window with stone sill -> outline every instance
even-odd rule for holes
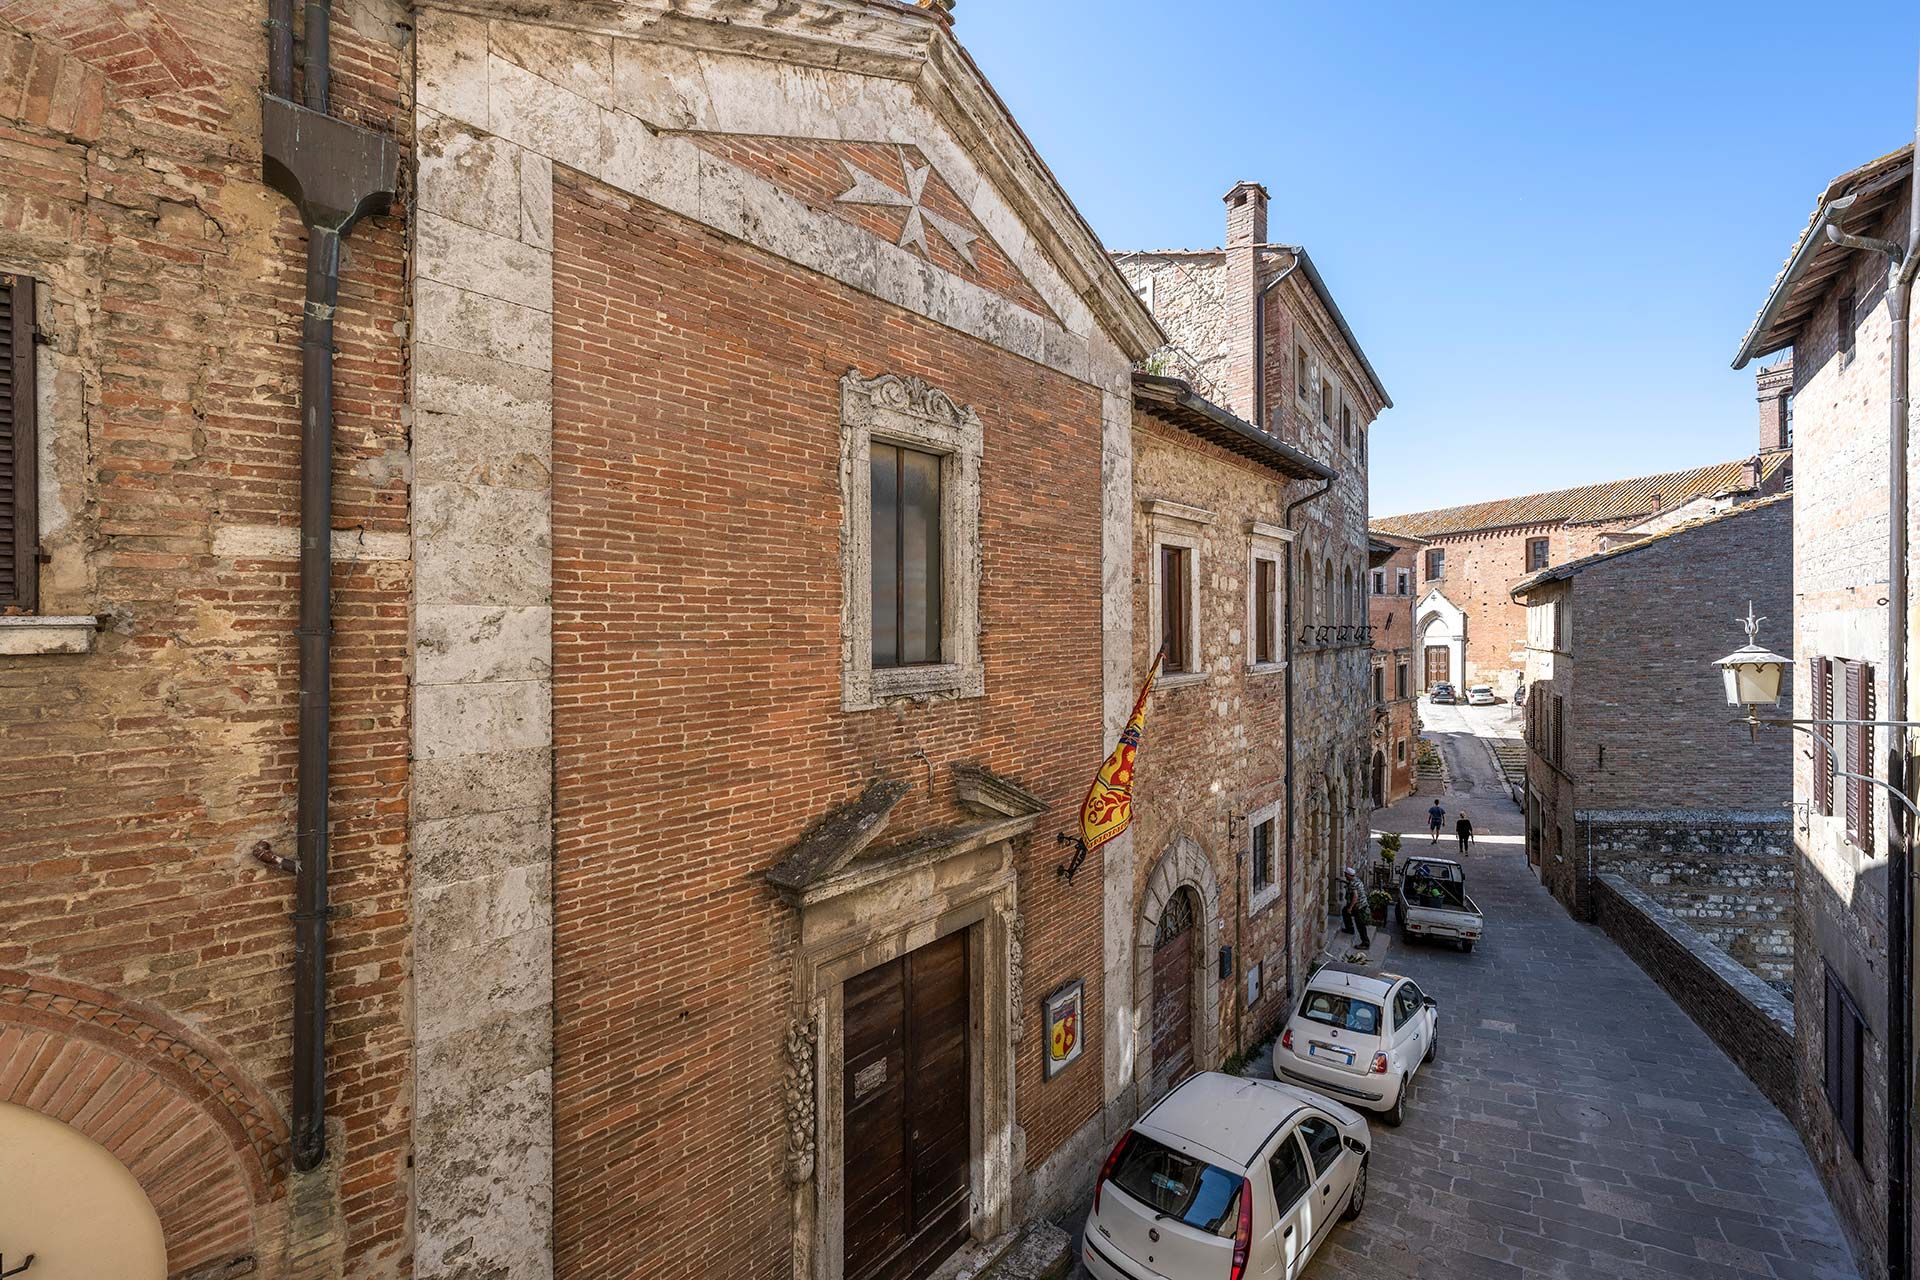
[[[1296,397],[1303,402],[1311,402],[1311,361],[1305,346],[1296,346]]]
[[[38,611],[39,493],[34,332],[36,282],[28,275],[0,273],[0,614],[33,614]]]
[[[1410,571],[1405,569],[1398,569],[1396,573],[1396,594],[1403,597],[1410,594]]]
[[[1202,535],[1214,519],[1213,513],[1169,500],[1151,499],[1145,503],[1149,517],[1150,535],[1149,633],[1156,647],[1165,648],[1160,687],[1170,687],[1204,680],[1206,658],[1201,646],[1199,585],[1203,571],[1200,561]]]
[[[1278,873],[1280,854],[1278,847],[1279,823],[1284,802],[1277,800],[1248,815],[1248,860],[1250,891],[1248,910],[1250,916],[1258,913],[1280,898],[1282,885]]]
[[[984,695],[984,669],[979,655],[978,598],[980,470],[984,433],[978,414],[919,378],[887,374],[869,380],[851,369],[841,380],[843,603],[843,708],[864,710],[897,698],[975,697]]]
[[[1386,576],[1384,570],[1373,570],[1371,576],[1372,588],[1372,594],[1376,596],[1384,596],[1386,592]]]

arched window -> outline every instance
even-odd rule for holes
[[[1310,553],[1303,551],[1301,555],[1301,583],[1300,618],[1302,625],[1310,625],[1316,620],[1315,609],[1315,591],[1314,568]]]
[[[1340,606],[1335,591],[1334,567],[1330,557],[1324,564],[1324,593],[1322,622],[1328,624],[1336,623]]]
[[[1350,567],[1345,570],[1345,589],[1343,599],[1343,613],[1342,622],[1347,625],[1351,625],[1354,620],[1354,589],[1355,579],[1353,571]]]

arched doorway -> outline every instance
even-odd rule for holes
[[[104,1147],[67,1124],[25,1106],[0,1101],[0,1210],[0,1257],[11,1270],[32,1256],[31,1280],[166,1280],[167,1252],[160,1218],[134,1175]]]
[[[1199,904],[1193,889],[1183,886],[1168,900],[1156,927],[1153,944],[1152,1051],[1154,1093],[1161,1093],[1195,1070],[1194,1029],[1194,992],[1197,963]]]
[[[1386,773],[1386,760],[1383,751],[1377,749],[1373,752],[1370,790],[1373,807],[1377,809],[1385,805]]]

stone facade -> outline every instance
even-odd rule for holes
[[[412,1120],[407,749],[411,569],[408,425],[404,410],[407,211],[366,219],[346,242],[335,331],[333,722],[328,1162],[310,1175],[288,1172],[294,878],[254,855],[294,856],[299,329],[306,242],[295,207],[263,183],[260,126],[266,48],[258,0],[82,2],[0,6],[0,274],[35,282],[39,522],[38,610],[0,623],[0,1100],[42,1111],[100,1143],[131,1170],[159,1218],[172,1275],[407,1275]],[[411,129],[411,64],[405,6],[367,1],[334,8],[333,111],[404,140]]]
[[[1891,325],[1884,258],[1824,244],[1778,281],[1767,313],[1781,318],[1754,325],[1739,358],[1765,357],[1791,343],[1791,425],[1795,453],[1793,682],[1795,706],[1810,708],[1819,658],[1868,663],[1878,691],[1886,689],[1888,548],[1887,472]],[[1821,813],[1809,743],[1794,758],[1795,839],[1798,850],[1795,1001],[1799,1031],[1801,1121],[1810,1154],[1854,1243],[1865,1275],[1884,1274],[1886,1266],[1887,1058],[1886,848],[1883,834],[1862,849],[1848,836],[1843,780],[1835,785],[1834,813]],[[1848,230],[1905,244],[1912,160],[1905,150],[1837,179],[1823,196],[1822,208],[1850,193],[1855,198],[1844,220]],[[1852,1149],[1824,1092],[1829,980],[1836,983],[1864,1025],[1860,1148]],[[1876,787],[1866,792],[1875,833],[1887,832],[1887,801]],[[1888,736],[1877,733],[1867,769],[1882,777]],[[1913,704],[1898,709],[1882,702],[1874,711],[1879,717],[1915,719]],[[1854,323],[1850,344],[1843,339],[1843,301],[1851,298]],[[1835,700],[1835,716],[1845,715],[1843,695]]]
[[[1792,912],[1783,890],[1788,866],[1781,809],[1789,797],[1793,743],[1779,732],[1753,739],[1734,722],[1714,660],[1744,640],[1736,621],[1749,605],[1784,629],[1792,614],[1789,567],[1792,554],[1792,499],[1780,496],[1525,578],[1515,589],[1527,617],[1528,850],[1544,881],[1578,915],[1590,917],[1592,879],[1602,872],[1621,874],[1708,933],[1746,935],[1732,950],[1764,976],[1783,980],[1778,932],[1791,927]]]
[[[1190,379],[1234,413],[1336,471],[1324,494],[1311,489],[1290,499],[1279,524],[1294,534],[1289,561],[1293,779],[1286,834],[1301,885],[1301,920],[1323,921],[1334,876],[1366,852],[1371,722],[1370,653],[1366,645],[1367,454],[1370,426],[1390,402],[1304,248],[1267,242],[1267,191],[1255,183],[1240,183],[1227,196],[1226,247],[1200,251],[1121,253],[1115,257],[1136,293],[1149,302],[1169,341],[1147,366]]]
[[[1418,710],[1420,652],[1415,633],[1419,549],[1425,544],[1410,538],[1375,537],[1367,585],[1369,634],[1373,654],[1372,673],[1373,734],[1369,781],[1369,802],[1376,807],[1392,804],[1414,792],[1420,722]]]
[[[500,1275],[638,1273],[837,1277],[849,1266],[849,1143],[848,983],[944,938],[966,938],[972,1091],[965,1229],[981,1242],[1072,1190],[1126,1084],[1132,945],[1131,840],[1113,841],[1067,882],[1056,845],[1132,699],[1130,370],[1159,336],[934,13],[804,4],[751,15],[717,2],[524,17],[524,6],[423,6],[419,22],[421,203],[447,223],[416,284],[417,448],[445,460],[415,546],[427,603],[463,611],[437,653],[453,688],[416,687],[416,758],[445,772],[433,820],[461,837],[446,874],[486,910],[420,902],[421,929],[447,928],[449,963],[418,991],[450,1045],[482,1036],[499,1059],[421,1058],[420,1095],[468,1100],[418,1142],[421,1274],[459,1274],[481,1257]],[[915,669],[874,666],[871,627],[845,597],[862,578],[868,450],[877,438],[937,451],[942,462],[943,661]],[[1084,982],[1081,1061],[1048,1078],[1039,1000],[1071,979]],[[430,559],[446,594],[426,597]]]
[[[1286,501],[1313,482],[1299,471],[1237,455],[1143,406],[1134,411],[1134,624],[1136,664],[1144,671],[1160,641],[1156,580],[1159,547],[1186,546],[1195,583],[1198,661],[1193,672],[1162,676],[1156,687],[1135,781],[1136,947],[1148,947],[1134,971],[1135,1082],[1142,1108],[1166,1082],[1155,1071],[1154,1010],[1167,996],[1156,990],[1150,952],[1162,911],[1174,891],[1188,886],[1210,910],[1192,945],[1200,998],[1194,1009],[1194,1065],[1204,1070],[1249,1047],[1284,1007],[1317,938],[1284,834],[1287,728],[1283,647],[1285,565],[1291,538],[1279,524]],[[1220,946],[1231,947],[1236,961],[1224,976],[1215,960]],[[1261,574],[1269,574],[1274,594],[1263,604],[1256,584]],[[1264,606],[1272,610],[1263,629],[1255,614]],[[1272,649],[1263,656],[1257,646],[1264,633]]]

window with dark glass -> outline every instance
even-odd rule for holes
[[[1836,319],[1838,348],[1844,359],[1851,359],[1855,352],[1856,332],[1856,297],[1850,290],[1838,299]]]
[[[1276,823],[1272,818],[1254,825],[1252,832],[1252,848],[1251,865],[1253,888],[1255,892],[1262,891],[1273,883],[1274,870],[1273,841]]]
[[[1373,698],[1376,703],[1385,702],[1385,671],[1383,667],[1373,667],[1372,675]]]
[[[1304,347],[1296,347],[1296,387],[1298,398],[1307,399],[1310,394],[1310,365],[1308,355]]]
[[[1825,973],[1824,996],[1823,1091],[1832,1111],[1840,1136],[1855,1157],[1860,1156],[1863,1136],[1862,1099],[1864,1080],[1864,1021],[1842,982],[1829,967]]]
[[[1254,621],[1255,643],[1254,659],[1256,663],[1270,663],[1277,660],[1277,647],[1275,640],[1277,610],[1277,562],[1270,559],[1256,559],[1254,563],[1255,571]]]
[[[1444,576],[1445,553],[1444,548],[1434,548],[1428,550],[1426,554],[1426,578],[1431,579],[1436,579]]]
[[[1190,637],[1190,605],[1191,553],[1186,547],[1162,546],[1160,550],[1161,639],[1165,654],[1163,670],[1168,673],[1193,671]]]
[[[1350,407],[1342,405],[1341,414],[1343,440],[1345,447],[1353,448],[1352,412]]]
[[[941,534],[941,460],[940,456],[876,441],[871,446],[871,506],[873,661],[875,668],[931,664],[941,662],[942,595]]]
[[[1395,685],[1397,698],[1403,699],[1409,697],[1409,666],[1407,662],[1402,661],[1397,664]]]
[[[1373,570],[1372,575],[1372,593],[1377,596],[1386,595],[1385,570]]]
[[[1540,570],[1548,566],[1549,556],[1549,539],[1545,537],[1528,539],[1527,548],[1527,568],[1529,572]]]
[[[1293,1134],[1288,1134],[1269,1161],[1270,1179],[1277,1212],[1283,1216],[1309,1191],[1313,1181],[1298,1138]]]

